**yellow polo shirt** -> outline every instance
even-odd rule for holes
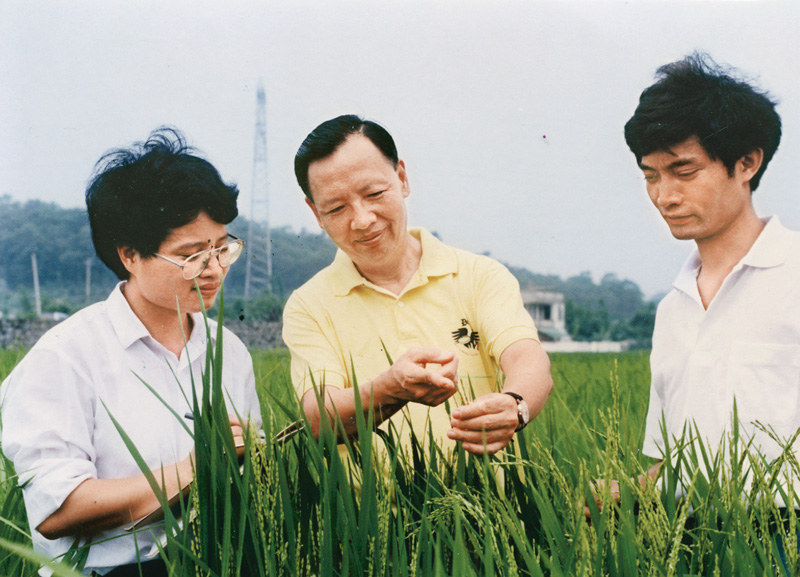
[[[310,374],[319,386],[353,387],[352,374],[363,385],[390,367],[386,352],[395,360],[412,347],[425,346],[458,351],[459,392],[449,401],[451,405],[458,406],[486,393],[498,391],[499,358],[507,346],[521,339],[538,339],[537,331],[523,304],[517,280],[503,265],[490,258],[447,246],[425,230],[411,228],[410,233],[421,241],[422,253],[419,269],[399,295],[395,295],[363,278],[345,253],[338,251],[333,262],[291,295],[284,309],[283,338],[291,352],[291,373],[294,386],[300,396],[313,387]],[[391,418],[404,440],[407,436],[408,418],[418,437],[424,437],[429,420],[435,439],[443,449],[452,449],[456,444],[446,437],[450,420],[444,404],[434,407],[411,403]]]

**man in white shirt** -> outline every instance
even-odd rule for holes
[[[643,452],[656,459],[664,457],[663,421],[670,443],[687,432],[715,452],[730,431],[736,403],[741,441],[754,440],[751,446],[770,462],[780,455],[781,445],[761,430],[756,421],[772,429],[782,440],[791,437],[800,425],[800,262],[800,234],[785,229],[776,217],[758,218],[751,198],[781,139],[781,120],[770,97],[703,56],[696,54],[659,68],[657,82],[643,92],[634,115],[625,126],[625,138],[645,177],[647,193],[675,238],[694,241],[696,247],[658,308],[651,357],[652,381]],[[658,470],[658,462],[649,472],[654,478]]]
[[[35,548],[52,559],[61,556],[74,544],[90,547],[83,571],[88,575],[166,577],[167,569],[159,559],[147,560],[159,530],[157,526],[145,527],[135,535],[123,529],[159,506],[158,500],[113,423],[117,419],[159,481],[163,477],[167,494],[172,494],[193,477],[193,440],[170,409],[181,415],[192,410],[192,378],[200,391],[207,341],[202,309],[212,307],[228,268],[241,254],[243,242],[228,235],[226,225],[237,216],[237,187],[225,184],[212,164],[194,155],[178,132],[163,129],[130,149],[113,151],[100,160],[86,195],[94,245],[99,256],[122,280],[107,300],[83,309],[45,334],[11,373],[2,388],[3,449],[19,474]],[[223,385],[228,401],[228,411],[261,423],[251,358],[245,346],[230,332],[224,331]],[[230,421],[234,437],[242,438],[242,429],[234,417]],[[212,340],[216,339],[215,322],[209,321]],[[155,389],[161,400],[144,383]]]

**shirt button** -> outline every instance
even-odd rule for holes
[[[398,301],[397,305],[399,308],[403,308],[405,305],[406,304],[402,301]]]

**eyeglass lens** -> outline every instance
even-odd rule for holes
[[[183,266],[183,275],[185,279],[190,280],[198,276],[205,270],[209,263],[212,254],[216,254],[221,268],[227,268],[238,259],[241,254],[244,243],[238,240],[229,243],[218,249],[212,249],[194,254],[185,260]]]

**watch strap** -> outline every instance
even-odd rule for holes
[[[521,430],[528,424],[523,417],[522,411],[519,410],[519,404],[525,401],[522,396],[516,393],[508,391],[503,391],[503,394],[509,395],[516,400],[517,404],[518,410],[517,414],[519,423],[516,429],[517,432]]]

